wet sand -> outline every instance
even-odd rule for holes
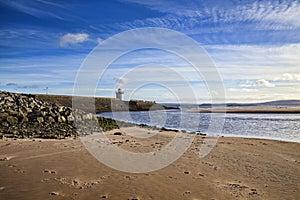
[[[200,159],[198,155],[204,136],[197,135],[193,143],[183,156],[169,166],[157,171],[146,173],[137,174],[121,172],[110,168],[96,160],[85,148],[79,139],[52,140],[4,139],[0,142],[0,199],[273,199],[300,199],[300,143],[285,142],[269,140],[238,138],[219,138],[217,144],[207,156]],[[168,131],[161,132],[153,138],[144,139],[127,135],[120,130],[113,130],[106,133],[113,143],[122,148],[135,152],[148,152],[161,148],[168,143],[175,133]],[[130,128],[125,131],[140,136],[151,133],[151,130],[144,128]],[[114,135],[118,131],[123,135]]]

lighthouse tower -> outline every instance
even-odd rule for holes
[[[123,92],[121,88],[117,88],[119,89],[116,91],[116,98],[122,100],[123,98],[124,90]]]

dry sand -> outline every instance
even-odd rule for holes
[[[51,140],[19,140],[5,139],[0,142],[0,199],[116,199],[254,199],[300,199],[300,143],[256,139],[234,138],[219,138],[218,142],[209,155],[201,159],[197,156],[203,140],[203,136],[198,135],[189,149],[182,157],[167,167],[157,171],[140,174],[125,173],[109,168],[95,159],[85,148],[79,139]],[[136,152],[148,152],[161,147],[166,144],[175,132],[162,132],[152,138],[142,139],[143,135],[151,133],[149,129],[132,128],[126,130],[139,135],[139,138],[127,135],[113,135],[117,130],[107,132],[108,137],[121,148],[127,149]]]

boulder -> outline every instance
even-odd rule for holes
[[[18,122],[18,118],[13,116],[8,116],[7,118],[7,122],[12,125],[16,125]]]
[[[48,122],[51,123],[55,123],[55,119],[51,116],[48,117]]]
[[[40,123],[44,122],[44,118],[42,117],[37,117],[38,124],[39,123]]]
[[[30,120],[26,117],[23,117],[21,121],[21,123],[26,123]]]
[[[66,120],[64,116],[59,116],[58,118],[58,122],[61,123],[67,122],[66,121]]]
[[[73,115],[71,114],[67,116],[67,121],[69,122],[73,122],[75,120]]]

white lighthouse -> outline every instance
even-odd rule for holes
[[[116,98],[122,100],[123,98],[124,90],[123,92],[121,88],[117,88],[119,89],[116,91]]]

